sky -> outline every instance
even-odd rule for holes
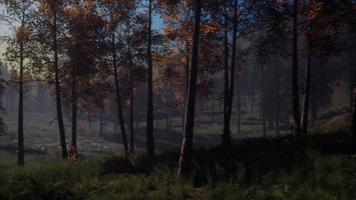
[[[5,46],[4,41],[1,40],[4,36],[8,36],[11,35],[11,31],[9,30],[9,26],[4,23],[4,22],[0,20],[0,59],[1,60],[2,55],[4,52],[4,50]],[[157,30],[161,31],[163,26],[163,20],[159,17],[161,16],[155,15],[153,19],[153,28]],[[0,7],[0,12],[3,12],[4,10],[1,5]]]

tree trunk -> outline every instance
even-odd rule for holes
[[[229,115],[229,107],[228,109],[229,103],[229,86],[230,82],[229,71],[229,62],[228,64],[229,58],[229,53],[228,42],[229,44],[228,35],[228,20],[227,1],[225,4],[225,12],[224,33],[225,31],[224,40],[224,46],[225,50],[224,55],[224,108],[223,106],[224,112],[224,120],[223,137],[222,146],[228,146],[230,142],[230,123],[228,113]]]
[[[232,53],[231,64],[230,68],[229,93],[227,96],[228,97],[227,104],[227,121],[225,125],[229,125],[228,126],[223,128],[225,128],[222,144],[222,146],[227,147],[231,145],[231,132],[230,127],[232,114],[233,100],[234,95],[235,77],[235,67],[236,49],[238,21],[237,22],[238,15],[237,17],[238,7],[238,0],[235,0],[233,20],[233,36]]]
[[[201,6],[201,0],[195,0],[195,13],[193,37],[192,54],[191,69],[189,86],[188,95],[188,99],[186,107],[185,121],[183,134],[183,138],[181,146],[179,162],[178,171],[179,176],[188,176],[191,171],[192,158],[193,144],[193,135],[195,112],[196,92],[197,78],[198,74],[199,50],[200,28]]]
[[[265,136],[267,135],[266,124],[266,114],[265,110],[266,112],[265,103],[265,94],[264,77],[264,72],[263,65],[261,65],[260,70],[261,70],[260,75],[261,73],[260,83],[261,81],[261,111],[262,123],[262,127],[263,135]]]
[[[154,157],[155,151],[154,143],[153,130],[153,71],[152,50],[152,1],[154,0],[149,0],[149,14],[148,41],[147,55],[148,63],[148,77],[147,88],[148,92],[147,103],[147,149],[147,154],[150,158]]]
[[[293,102],[294,126],[296,135],[300,135],[301,124],[300,123],[300,113],[299,94],[299,90],[298,83],[299,85],[298,76],[298,26],[298,12],[299,0],[294,0],[293,3],[293,51],[292,72],[292,89],[293,99],[292,97]]]
[[[305,71],[305,83],[304,90],[303,105],[303,109],[301,121],[302,128],[302,132],[305,136],[307,133],[308,126],[309,108],[309,102],[311,87],[311,56],[310,51],[307,60],[307,65]]]
[[[182,117],[182,125],[184,122],[185,115],[186,106],[188,98],[187,99],[188,95],[189,83],[190,67],[189,64],[190,66],[189,45],[187,40],[186,42],[186,56],[185,73],[185,80],[184,97],[184,105]],[[183,125],[182,128],[182,132],[184,128],[184,126]]]
[[[61,90],[59,76],[58,46],[57,33],[57,16],[55,12],[53,12],[54,14],[54,22],[53,29],[54,27],[53,34],[53,43],[54,59],[55,79],[55,85],[56,103],[57,117],[59,132],[60,141],[62,152],[62,156],[63,160],[68,158],[68,153],[66,141],[66,137],[63,118],[62,109],[61,94]]]
[[[237,80],[237,134],[239,135],[241,132],[241,99],[240,84],[239,82],[241,81]]]
[[[130,132],[129,141],[129,152],[134,153],[134,113],[134,109],[133,105],[134,101],[133,97],[134,93],[133,82],[133,65],[131,56],[131,52],[129,52],[129,61],[130,67],[129,65],[130,74],[129,87],[130,99],[129,116],[130,120],[129,121],[129,128]]]
[[[350,53],[350,62],[351,60],[350,65],[350,107],[352,111],[353,105],[353,100],[354,102],[353,95],[354,89],[356,86],[356,64],[354,56],[355,53]]]
[[[356,88],[354,88],[353,93],[353,101],[352,118],[352,149],[355,154],[356,152]]]
[[[23,86],[24,82],[23,84],[24,57],[24,52],[23,41],[20,41],[20,62],[19,81],[19,96],[18,115],[18,146],[17,159],[17,163],[19,166],[23,166],[24,164],[24,142],[23,123],[23,98],[24,96],[23,91],[24,93]]]
[[[77,149],[77,107],[77,89],[78,85],[77,74],[77,67],[73,65],[72,70],[72,113],[72,137],[70,153],[70,159],[73,160],[77,160],[78,156]]]
[[[104,134],[104,110],[102,107],[100,114],[100,130],[99,135],[102,137]]]
[[[88,126],[90,132],[92,128],[92,119],[90,114],[88,111],[88,117],[87,115],[88,119]]]
[[[128,146],[126,134],[125,124],[123,116],[120,91],[119,85],[119,81],[117,68],[116,53],[115,32],[113,30],[112,35],[112,60],[113,64],[114,72],[115,85],[117,102],[118,116],[119,123],[122,137],[122,140],[124,148],[125,154],[129,153],[128,152]]]
[[[276,96],[276,111],[275,115],[276,125],[276,134],[279,135],[280,135],[280,80],[279,67],[279,63],[276,62],[275,65],[275,74],[276,86],[275,84],[276,90],[275,92]]]

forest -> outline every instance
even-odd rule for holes
[[[191,199],[234,200],[356,200],[356,1],[352,0],[44,0],[0,0],[0,200],[81,200],[122,199],[145,200]]]

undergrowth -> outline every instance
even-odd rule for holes
[[[114,157],[102,159],[81,160],[76,162],[70,161],[32,162],[24,167],[7,167],[0,168],[0,199],[8,200],[48,200],[71,200],[132,199],[136,200],[157,199],[215,199],[222,200],[226,199],[257,200],[298,200],[302,199],[311,200],[352,200],[356,199],[356,156],[348,152],[347,136],[340,133],[332,136],[324,136],[322,141],[319,136],[313,136],[308,139],[305,149],[298,148],[290,137],[257,139],[237,142],[234,146],[227,151],[219,148],[196,151],[194,155],[193,170],[192,175],[188,178],[181,178],[176,175],[177,153],[169,153],[158,156],[154,161],[143,156],[133,156],[128,159],[121,157]]]

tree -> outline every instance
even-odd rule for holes
[[[4,94],[5,88],[4,84],[5,85],[6,84],[5,80],[1,78],[0,81],[0,114],[6,113],[5,112],[5,108],[4,108],[2,98]],[[0,116],[0,134],[5,134],[6,132],[6,125],[3,119],[1,114]],[[0,61],[0,77],[2,76],[3,72],[3,65]]]
[[[60,52],[62,52],[61,46],[63,45],[63,41],[65,37],[64,33],[65,25],[63,20],[64,10],[65,5],[66,7],[65,1],[45,0],[36,0],[38,3],[38,10],[35,16],[36,23],[34,25],[34,30],[36,37],[37,43],[41,49],[39,52],[44,51],[42,57],[37,58],[39,59],[38,67],[41,74],[45,71],[43,68],[44,65],[48,64],[53,66],[54,74],[55,96],[56,101],[57,119],[58,124],[59,132],[60,143],[62,151],[62,158],[67,160],[68,155],[63,117],[62,108],[61,90],[60,69]],[[52,72],[51,75],[52,80]]]
[[[292,25],[293,33],[292,39],[293,43],[293,48],[292,69],[292,90],[293,110],[294,122],[294,126],[297,136],[301,135],[300,134],[301,125],[300,118],[300,113],[299,92],[298,70],[299,65],[298,62],[298,17],[299,13],[298,12],[299,4],[299,0],[293,0],[293,21]]]
[[[147,128],[146,132],[147,136],[147,153],[149,157],[153,157],[154,155],[155,149],[154,145],[153,128],[153,70],[152,49],[152,26],[153,0],[148,0],[148,31],[147,52],[147,60],[148,64],[147,79],[147,89],[148,93],[147,100]]]
[[[194,5],[195,11],[194,24],[193,37],[192,50],[190,79],[189,83],[188,98],[186,109],[185,119],[183,133],[183,138],[181,146],[179,162],[178,170],[178,174],[182,176],[186,176],[190,174],[192,161],[193,139],[193,135],[195,112],[195,108],[196,92],[198,69],[199,61],[198,57],[199,51],[200,27],[201,15],[201,0],[195,0]]]
[[[353,94],[353,101],[352,118],[352,145],[353,151],[355,154],[356,150],[356,89],[355,87]]]
[[[15,27],[15,38],[8,42],[9,47],[6,49],[6,53],[7,60],[18,65],[18,77],[17,81],[19,89],[18,120],[18,145],[17,160],[17,164],[21,166],[24,165],[24,131],[23,133],[24,125],[23,127],[24,121],[23,119],[24,115],[24,72],[27,58],[29,57],[30,51],[30,29],[29,22],[30,24],[31,15],[33,12],[33,1],[15,0],[2,0],[0,3],[6,6],[6,10],[8,14],[14,22],[19,24],[18,27]]]
[[[225,114],[226,116],[224,120],[225,121],[224,126],[224,133],[223,137],[222,146],[223,146],[227,147],[231,145],[231,132],[230,128],[233,106],[234,90],[235,84],[236,52],[237,35],[238,29],[238,0],[235,0],[233,8],[233,12],[232,21],[233,29],[232,38],[233,36],[231,62],[230,70],[229,85],[226,103],[228,105],[224,106],[227,108]]]
[[[123,115],[123,111],[121,99],[121,95],[119,81],[118,69],[117,48],[117,33],[116,33],[119,23],[121,19],[119,14],[122,10],[121,5],[120,7],[120,2],[110,1],[106,1],[108,2],[103,2],[104,12],[108,15],[107,17],[108,30],[110,33],[109,37],[109,41],[110,45],[109,50],[111,58],[111,64],[113,69],[115,89],[116,95],[117,113],[118,117],[117,118],[119,122],[121,133],[125,154],[127,154],[129,150],[127,139],[125,124]]]
[[[68,62],[66,63],[67,79],[70,84],[67,85],[70,90],[70,101],[72,109],[72,135],[71,148],[69,157],[73,160],[76,160],[78,156],[77,139],[77,126],[78,106],[78,102],[80,99],[79,93],[86,90],[87,86],[90,86],[89,81],[92,77],[92,76],[96,74],[99,61],[102,58],[104,51],[102,50],[103,44],[102,36],[104,35],[104,22],[97,13],[96,6],[97,6],[93,1],[87,0],[86,1],[74,3],[67,9],[68,36],[65,45],[68,58]]]

